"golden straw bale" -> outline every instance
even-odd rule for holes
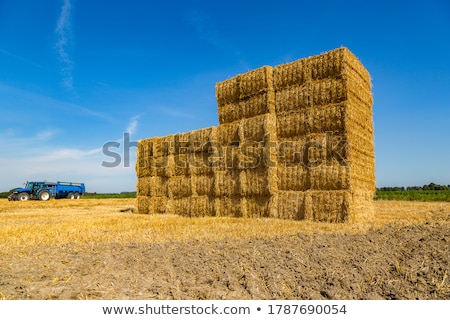
[[[280,191],[277,195],[277,209],[276,213],[275,218],[288,219],[297,220],[301,220],[305,219],[305,212],[306,208],[305,199],[305,192]]]
[[[190,173],[190,169],[189,165],[190,159],[190,154],[182,153],[180,154],[176,154],[173,156],[174,160],[174,169],[173,173],[175,176],[184,175],[189,175]]]
[[[334,160],[330,166],[324,162],[320,166],[308,168],[309,184],[311,190],[336,190],[349,189],[350,185],[349,174],[350,176],[349,167],[345,165],[341,165]]]
[[[190,209],[191,197],[182,197],[180,198],[169,198],[168,201],[166,211],[165,213],[170,214],[178,215],[188,217],[190,217]]]
[[[140,214],[147,214],[151,213],[149,209],[150,209],[150,198],[146,196],[137,196],[136,200],[137,208],[137,213]]]
[[[176,155],[185,154],[189,153],[190,149],[190,137],[191,133],[189,132],[185,132],[185,133],[174,134],[174,154]]]
[[[245,142],[264,142],[264,141],[270,133],[275,133],[276,129],[276,118],[272,113],[253,117],[241,121],[241,130],[239,131],[240,135],[240,141]]]
[[[193,196],[191,197],[190,208],[190,216],[192,217],[196,217],[215,216],[215,198],[212,196],[206,195],[202,195],[204,196]]]
[[[214,174],[206,174],[204,175],[193,175],[191,176],[192,186],[192,191],[194,195],[200,196],[209,195],[213,195],[214,193]]]
[[[307,63],[307,59],[305,58],[296,61],[281,65],[275,66],[273,70],[274,87],[275,91],[292,86],[292,85],[299,86],[309,81],[311,76],[311,72]]]
[[[217,127],[216,136],[217,142],[219,146],[227,146],[231,145],[238,146],[240,141],[240,136],[241,124],[240,120],[232,123],[222,124]]]
[[[153,141],[153,156],[156,158],[172,155],[174,154],[175,140],[175,135],[168,135],[170,136],[159,137],[155,137]]]
[[[265,195],[271,195],[270,188],[269,179],[268,168],[263,168],[261,169],[251,169],[241,170],[239,176],[240,191],[240,195],[244,196]]]
[[[313,81],[311,84],[311,93],[310,102],[312,107],[320,106],[324,106],[330,104],[334,104],[342,102],[347,99],[347,90],[346,82],[342,79],[331,79],[328,78],[317,81]]]
[[[276,169],[277,173],[277,187],[279,190],[294,191],[303,191],[308,190],[310,186],[309,179],[308,169],[300,163],[293,166],[278,165]]]
[[[238,196],[221,196],[215,198],[214,202],[215,210],[215,215],[219,217],[242,217],[241,202],[242,197]]]
[[[247,97],[263,93],[268,91],[273,90],[273,68],[269,66],[264,66],[259,68],[243,74],[238,75],[239,95],[240,99],[243,99]]]
[[[151,178],[153,177],[140,177],[142,178],[138,179],[136,193],[137,191],[137,196],[151,196]]]
[[[249,118],[260,115],[268,113],[273,113],[275,110],[275,92],[272,90],[258,94],[248,97],[239,101],[238,108],[239,109],[230,111],[233,115],[233,120],[229,121],[229,122],[241,119]]]
[[[293,111],[300,111],[312,105],[312,87],[310,82],[306,82],[299,85],[293,85],[279,90],[275,92],[275,105],[276,113],[288,112]]]
[[[195,130],[190,133],[190,142],[189,140],[190,148],[190,153],[209,153],[211,146],[217,139],[217,127],[209,127],[203,129]]]
[[[264,196],[259,196],[241,197],[241,203],[242,217],[247,218],[266,218],[270,216],[271,204],[272,197],[269,195]]]
[[[306,134],[313,133],[320,133],[330,131],[334,131],[343,132],[345,123],[344,121],[346,113],[345,105],[341,104],[331,104],[327,105],[318,107],[308,108],[306,112],[307,123],[306,128]]]
[[[334,191],[309,191],[305,193],[305,202],[307,198],[306,209],[305,218],[308,220],[326,222],[346,222],[349,218],[349,211],[352,199],[351,198],[351,192],[344,190],[338,190]]]
[[[151,162],[152,170],[151,168],[152,176],[166,177],[170,177],[174,175],[175,167],[175,160],[174,155],[167,155],[169,156],[153,157],[153,158]]]
[[[168,183],[170,178],[166,177],[160,177],[156,176],[154,177],[150,177],[149,184],[150,182],[150,195],[153,197],[168,197],[169,195],[169,188]]]
[[[169,177],[168,185],[169,197],[174,198],[179,198],[191,196],[192,194],[191,176],[174,176],[170,178]]]
[[[150,213],[159,214],[164,214],[168,213],[169,206],[169,197],[152,197],[148,199],[150,200],[150,207],[151,209]]]
[[[230,79],[220,82],[216,84],[216,99],[219,106],[239,101],[239,91],[238,76],[237,76]]]
[[[236,102],[234,103],[229,103],[221,105],[218,106],[218,111],[219,123],[222,124],[230,123],[236,121],[237,121],[243,118],[243,111],[241,108],[240,103],[242,102]]]
[[[277,137],[280,138],[298,137],[306,135],[308,131],[307,123],[308,119],[306,112],[302,111],[294,111],[290,112],[284,112],[277,114]]]
[[[214,191],[216,196],[237,196],[241,194],[240,181],[239,177],[240,171],[231,169],[229,170],[214,170]]]

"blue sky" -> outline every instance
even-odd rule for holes
[[[189,1],[85,0],[0,0],[0,191],[6,191],[28,180],[67,180],[85,182],[90,192],[118,192],[135,190],[135,147],[130,147],[131,165],[127,168],[123,161],[115,168],[102,167],[101,163],[115,160],[102,153],[102,146],[109,141],[119,141],[121,148],[111,150],[124,157],[124,133],[129,132],[131,141],[149,137],[188,131],[218,124],[215,83],[264,65],[277,65],[345,46],[355,53],[370,72],[373,83],[377,186],[422,185],[431,182],[450,185],[450,2],[446,0],[406,1],[298,1],[193,0]]]

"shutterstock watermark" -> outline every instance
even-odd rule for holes
[[[267,135],[262,141],[233,141],[224,145],[217,141],[180,141],[176,140],[159,142],[154,145],[148,144],[143,147],[143,152],[139,157],[139,167],[166,168],[172,165],[181,169],[195,168],[228,169],[246,169],[257,168],[261,166],[268,167],[284,166],[288,167],[299,166],[309,167],[330,166],[337,163],[341,166],[347,166],[347,150],[348,142],[343,137],[332,132],[327,132],[314,137],[295,140],[279,141],[270,141]],[[105,142],[102,149],[105,156],[110,157],[112,161],[103,161],[101,165],[108,168],[112,168],[120,166],[130,167],[130,149],[138,147],[138,143],[130,140],[130,133],[124,133],[123,144],[116,141]],[[122,146],[122,155],[120,152]]]
[[[114,160],[110,162],[104,161],[102,162],[101,166],[109,168],[114,168],[120,166],[122,162],[122,155],[118,152],[110,150],[113,149],[120,149],[122,143],[115,141],[110,141],[103,144],[102,151],[104,155],[113,159]],[[136,148],[139,144],[135,141],[130,141],[130,133],[124,133],[123,140],[123,167],[130,167],[130,150],[132,147]]]

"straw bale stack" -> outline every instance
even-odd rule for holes
[[[229,123],[243,119],[274,112],[275,106],[275,96],[273,88],[273,68],[269,66],[265,66],[237,76],[225,81],[221,82],[216,85],[216,96],[218,104],[219,124]]]
[[[137,192],[138,213],[172,213],[187,216],[265,217],[332,222],[354,221],[368,217],[373,213],[372,201],[375,189],[371,80],[368,72],[354,55],[347,48],[339,48],[319,55],[302,59],[286,64],[273,67],[265,66],[216,84],[216,93],[220,126],[138,141],[136,172],[138,177]]]

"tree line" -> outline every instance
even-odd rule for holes
[[[415,186],[401,187],[395,186],[397,187],[385,187],[377,188],[377,191],[431,191],[446,190],[450,190],[450,185],[440,185],[432,182],[431,184],[420,186]]]

